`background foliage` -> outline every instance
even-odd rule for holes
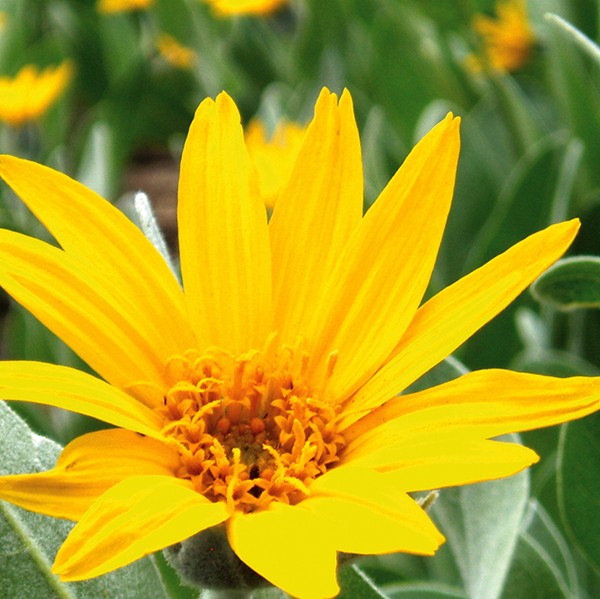
[[[307,122],[320,87],[351,90],[362,135],[366,210],[418,138],[450,110],[462,116],[462,149],[454,205],[429,293],[439,290],[529,234],[559,220],[579,215],[584,225],[568,259],[552,269],[508,309],[465,344],[453,358],[428,374],[420,384],[426,386],[455,377],[466,368],[504,367],[559,376],[600,374],[600,234],[600,49],[600,2],[596,0],[528,0],[528,15],[537,40],[529,59],[514,73],[469,69],[467,56],[482,52],[481,41],[470,25],[475,13],[495,14],[491,0],[293,0],[287,9],[265,17],[218,18],[200,0],[157,0],[147,11],[99,14],[94,0],[0,0],[4,21],[0,34],[0,75],[14,76],[24,64],[53,65],[69,59],[75,71],[68,89],[42,116],[18,128],[1,125],[0,151],[28,157],[68,172],[127,210],[131,192],[141,188],[149,194],[168,239],[173,240],[178,155],[195,107],[203,97],[226,89],[239,104],[245,123],[258,115],[272,128],[281,117]],[[600,522],[598,517],[600,478],[600,415],[582,421],[524,435],[524,440],[544,457],[540,464],[511,479],[442,492],[431,513],[449,540],[433,559],[394,555],[360,560],[340,571],[343,599],[387,597],[391,599],[470,599],[593,598],[600,581]],[[0,570],[6,597],[198,597],[198,592],[180,586],[162,557],[148,558],[120,572],[88,583],[61,585],[48,573],[48,563],[69,527],[6,505],[0,505]],[[16,407],[24,421],[0,404],[0,472],[49,468],[63,443],[96,425],[79,416],[22,405]],[[36,359],[86,367],[38,322],[3,296],[2,357]],[[47,235],[5,188],[1,190],[0,225],[39,236]],[[195,53],[191,66],[175,67],[157,49],[158,38],[166,32]],[[279,597],[279,592],[262,591],[256,597]],[[22,589],[35,584],[35,594]]]

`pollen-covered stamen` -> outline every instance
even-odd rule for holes
[[[333,372],[338,354],[332,353],[327,362],[327,378],[321,390],[310,389],[305,381],[309,358],[301,348],[284,348],[276,353],[272,342],[265,352],[252,351],[237,357],[213,348],[202,355],[194,351],[172,358],[167,365],[167,374],[172,384],[159,411],[165,420],[163,432],[180,454],[181,460],[178,476],[192,481],[197,490],[212,501],[225,501],[231,510],[251,511],[264,508],[273,500],[293,504],[307,496],[311,482],[336,463],[345,442],[338,430],[336,408],[323,397],[327,379]]]

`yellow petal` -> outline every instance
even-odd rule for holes
[[[229,96],[222,92],[215,101],[207,99],[200,104],[189,131],[183,152],[179,185],[178,219],[182,274],[189,312],[201,346],[216,345],[237,353],[262,346],[266,336],[271,330],[271,310],[270,251],[265,207],[250,183],[250,165],[237,108]]]
[[[0,397],[4,400],[12,400],[25,401],[58,407],[96,418],[110,424],[159,439],[163,438],[159,432],[163,420],[154,412],[123,392],[95,377],[72,368],[37,362],[21,361],[0,361]]]
[[[112,205],[84,186],[63,174],[41,165],[9,156],[0,156],[0,175],[48,229],[65,251],[96,274],[96,279],[104,282],[104,291],[115,303],[136,305],[138,315],[131,322],[133,327],[151,322],[160,335],[155,341],[159,352],[166,357],[182,352],[195,344],[186,316],[182,290],[162,257],[134,224]]]
[[[255,117],[245,128],[245,142],[252,165],[260,195],[267,208],[272,210],[284,184],[286,184],[292,172],[297,157],[303,142],[307,128],[297,123],[287,121],[283,119],[278,122],[273,132],[268,132],[264,123]]]
[[[362,456],[388,445],[408,446],[426,442],[458,439],[469,440],[485,439],[507,433],[524,431],[553,425],[582,417],[600,409],[600,378],[586,377],[558,378],[499,370],[483,370],[470,373],[450,382],[414,394],[393,398],[349,427],[343,434],[350,442],[346,449],[346,459],[351,459],[358,451]]]
[[[333,597],[340,591],[336,579],[337,560],[333,540],[329,538],[321,527],[319,519],[309,512],[298,506],[291,506],[280,503],[272,503],[268,510],[247,514],[235,513],[228,522],[228,538],[231,546],[241,560],[266,579],[289,594],[304,599],[321,599]]]
[[[97,0],[97,9],[100,14],[110,14],[128,11],[140,10],[148,8],[154,3],[154,0]]]
[[[124,566],[144,556],[186,539],[209,527],[223,522],[228,516],[224,504],[210,502],[191,488],[188,482],[172,477],[153,475],[126,478],[100,496],[70,533],[57,555],[52,571],[66,581],[75,581],[95,577]]]
[[[505,252],[437,294],[420,308],[385,366],[373,376],[346,406],[348,412],[355,414],[344,421],[348,423],[357,418],[358,410],[367,410],[377,406],[402,390],[450,354],[480,328],[503,309],[525,288],[564,253],[574,238],[579,227],[579,220],[573,220],[552,226],[528,237]]]
[[[108,489],[120,481],[133,476],[155,474],[174,476],[180,462],[177,453],[159,441],[124,429],[110,429],[90,433],[77,438],[66,446],[60,456],[54,469],[46,472],[0,477],[0,498],[29,510],[55,517],[77,521],[97,498]]]
[[[413,499],[390,484],[385,475],[365,468],[338,467],[316,480],[311,489],[312,496],[301,503],[302,508],[312,511],[320,520],[324,532],[335,544],[338,551],[361,554],[379,554],[395,552],[405,552],[426,555],[434,554],[444,539],[426,514]]]
[[[247,14],[255,14],[260,15],[269,13],[284,5],[289,0],[204,0],[211,4],[217,15],[222,16],[227,16]]]
[[[0,230],[0,282],[13,297],[60,337],[97,372],[116,387],[125,388],[137,381],[146,381],[165,387],[164,364],[168,357],[162,344],[162,331],[139,306],[134,297],[124,294],[119,298],[108,281],[92,266],[78,261],[65,252],[46,243],[14,232]],[[163,308],[168,314],[168,305]]]
[[[321,304],[315,307],[316,338],[311,369],[326,368],[328,352],[339,350],[339,357],[330,388],[335,397],[345,397],[368,379],[382,364],[396,345],[413,317],[429,281],[443,232],[452,196],[459,146],[458,121],[450,115],[419,142],[369,211],[348,243],[327,286]]]
[[[388,445],[372,451],[351,451],[345,462],[352,466],[369,467],[384,472],[386,477],[399,489],[408,492],[468,484],[510,476],[537,462],[539,458],[535,452],[524,446],[511,443],[483,440],[472,441],[454,437],[437,443],[434,438],[430,442],[407,446],[400,441],[400,445]]]
[[[31,64],[26,65],[13,77],[0,76],[0,119],[10,124],[14,127],[18,127],[31,120],[39,119],[62,93],[72,77],[72,65],[68,60],[55,67],[50,66],[38,72],[37,67]]]
[[[323,288],[350,235],[361,221],[363,201],[363,183],[360,144],[350,95],[347,91],[343,93],[338,107],[336,96],[324,88],[316,104],[314,118],[309,126],[291,175],[278,197],[269,226],[272,250],[273,274],[274,327],[281,334],[283,342],[293,344],[299,334],[304,333],[315,312],[314,307],[318,302]]]

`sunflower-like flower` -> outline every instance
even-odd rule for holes
[[[472,26],[476,33],[481,37],[485,59],[491,68],[503,71],[516,71],[528,60],[535,42],[535,37],[528,20],[527,11],[525,0],[499,0],[496,6],[497,19],[481,14],[476,16],[473,20]],[[482,59],[471,55],[467,64],[474,70],[482,70]]]
[[[255,184],[237,108],[226,94],[201,102],[191,126],[181,161],[178,215],[183,289],[153,246],[123,214],[84,186],[47,167],[10,156],[0,158],[0,174],[51,232],[60,248],[16,232],[0,231],[0,283],[16,299],[72,347],[103,379],[67,367],[26,361],[0,362],[0,397],[61,407],[97,418],[117,427],[81,436],[65,447],[53,471],[0,477],[0,497],[28,509],[78,522],[58,552],[52,571],[68,582],[98,576],[209,529],[222,530],[240,561],[288,594],[308,599],[336,596],[336,552],[356,554],[414,553],[432,555],[445,538],[408,493],[510,476],[539,460],[535,452],[521,445],[490,440],[497,435],[551,425],[588,414],[600,408],[600,380],[593,378],[560,379],[500,370],[477,371],[425,391],[396,395],[448,355],[507,304],[565,251],[579,229],[577,220],[557,224],[531,236],[422,304],[450,207],[459,150],[458,120],[449,115],[419,142],[364,217],[359,139],[350,95],[322,91],[292,172],[280,194],[269,223]]]
[[[160,55],[172,66],[181,69],[189,69],[193,66],[197,59],[197,55],[194,50],[182,44],[175,38],[168,34],[164,33],[158,36],[156,45]]]
[[[278,123],[273,133],[270,137],[263,122],[256,119],[251,122],[246,129],[245,138],[246,144],[252,165],[255,169],[260,193],[267,207],[272,209],[278,194],[289,176],[302,143],[306,128],[296,123],[283,120]]]
[[[40,70],[34,65],[26,65],[19,71],[15,77],[0,77],[0,120],[16,127],[22,125],[26,122],[40,118],[60,96],[64,91],[71,79],[73,68],[68,60],[59,65]]]
[[[263,15],[274,12],[288,3],[288,0],[202,0],[208,3],[217,15],[224,16],[242,15],[246,14]]]

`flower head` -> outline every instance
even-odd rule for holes
[[[567,248],[578,230],[578,221],[559,223],[531,236],[419,306],[433,269],[450,205],[459,150],[458,120],[450,115],[421,140],[363,218],[360,145],[349,93],[338,98],[324,89],[316,103],[315,114],[269,222],[255,183],[236,104],[224,93],[199,105],[184,147],[180,173],[178,219],[183,290],[160,255],[126,217],[87,188],[49,168],[9,156],[0,157],[0,174],[51,232],[60,248],[11,231],[0,231],[0,283],[17,300],[69,344],[104,380],[70,368],[33,362],[0,362],[1,397],[58,406],[100,419],[118,428],[83,435],[66,446],[53,471],[0,477],[0,498],[49,515],[78,521],[55,558],[54,571],[67,581],[95,577],[220,524],[233,550],[247,566],[292,595],[307,599],[336,595],[336,552],[375,554],[402,551],[429,556],[445,540],[409,492],[500,478],[517,472],[538,460],[533,450],[489,439],[498,435],[553,424],[588,414],[600,407],[600,380],[593,378],[556,379],[501,370],[479,371],[422,392],[396,396],[502,309]]]
[[[97,0],[97,11],[103,14],[108,14],[140,10],[145,10],[154,4],[154,0]]]
[[[306,128],[296,123],[284,121],[279,122],[272,135],[268,136],[265,125],[259,120],[254,120],[247,127],[245,137],[246,145],[252,164],[255,169],[260,193],[269,208],[273,208],[278,194],[289,176],[302,143]]]
[[[534,35],[527,18],[527,10],[525,0],[499,0],[496,6],[497,19],[484,15],[477,15],[473,21],[473,28],[481,38],[485,55],[485,60],[492,68],[502,71],[516,71],[528,60],[535,41]],[[470,56],[469,65],[475,70],[480,70],[483,62],[478,57]]]
[[[288,3],[288,0],[202,0],[210,5],[217,15],[224,16],[228,16],[249,14],[262,15],[274,12]]]
[[[171,65],[177,68],[184,69],[188,69],[192,67],[197,59],[197,55],[195,51],[181,44],[177,39],[170,35],[164,33],[159,36],[157,43],[157,48],[161,56]]]
[[[40,71],[35,65],[27,65],[20,70],[15,77],[0,77],[0,120],[15,126],[19,126],[28,121],[40,118],[65,90],[72,76],[72,67],[70,62],[66,61],[59,66],[46,68]]]

